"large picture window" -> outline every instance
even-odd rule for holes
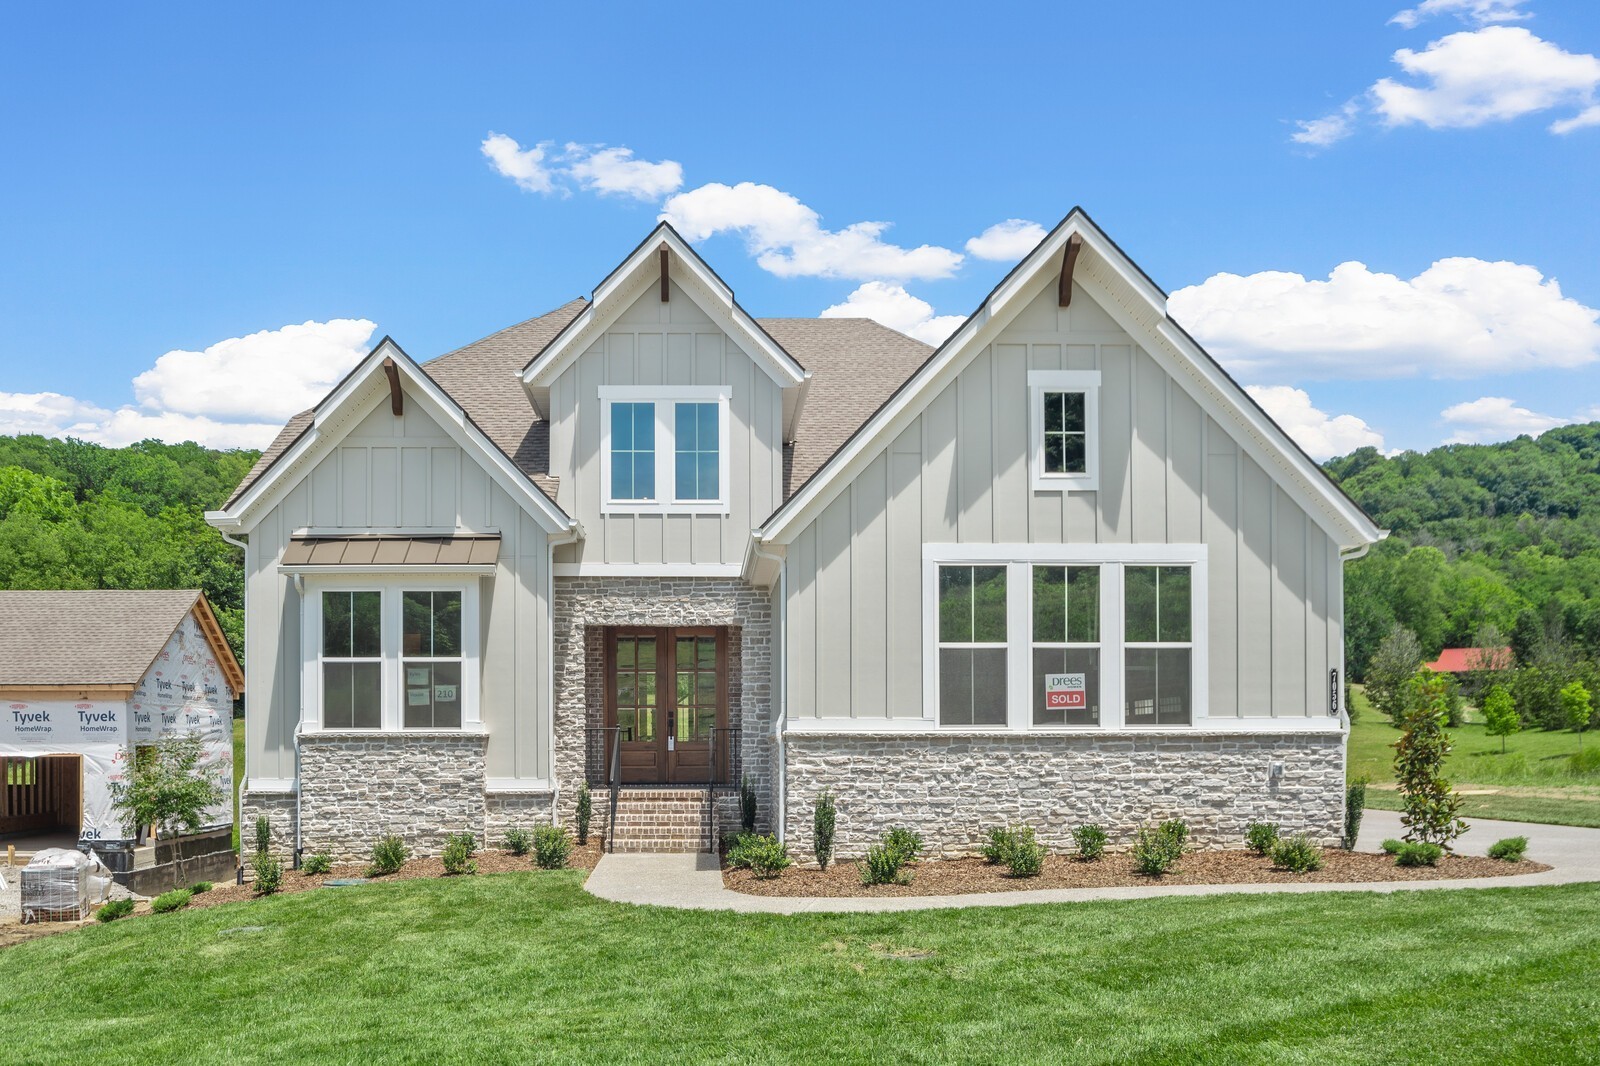
[[[381,593],[377,591],[327,591],[322,594],[322,644],[321,655],[323,724],[329,729],[381,729],[382,695],[382,648]]]
[[[942,725],[1005,725],[1007,721],[1007,625],[1006,568],[1002,566],[959,566],[940,566],[938,576],[939,708]]]
[[[599,392],[602,414],[601,475],[605,493],[601,508],[604,513],[644,513],[655,512],[707,514],[728,513],[730,391],[722,386],[601,386]]]

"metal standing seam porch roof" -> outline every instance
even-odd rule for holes
[[[498,534],[443,536],[365,535],[339,536],[308,536],[292,537],[283,555],[282,565],[290,567],[409,566],[476,566],[493,565],[498,559],[500,540]]]

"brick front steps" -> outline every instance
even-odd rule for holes
[[[712,850],[712,802],[706,789],[624,789],[620,793],[611,850],[618,852],[646,853],[705,852]]]

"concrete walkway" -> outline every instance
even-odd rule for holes
[[[942,896],[825,898],[756,896],[725,889],[716,857],[708,854],[645,855],[605,854],[585,885],[593,895],[610,901],[681,908],[781,914],[847,912],[873,912],[1103,900],[1244,893],[1359,891],[1383,892],[1529,886],[1600,881],[1600,830],[1539,824],[1473,820],[1469,831],[1454,844],[1459,853],[1482,855],[1497,840],[1518,834],[1529,838],[1527,857],[1554,867],[1543,873],[1503,877],[1409,882],[1199,885],[1161,885],[1122,887],[1027,890]],[[1357,849],[1376,852],[1383,839],[1402,835],[1398,813],[1370,809],[1365,815]]]

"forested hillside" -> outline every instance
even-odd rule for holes
[[[1327,469],[1391,536],[1346,570],[1347,666],[1358,681],[1379,642],[1397,622],[1413,630],[1430,658],[1443,646],[1473,646],[1487,624],[1529,661],[1541,649],[1593,661],[1600,652],[1600,422],[1556,428],[1540,436],[1491,445],[1451,445],[1387,459],[1370,447],[1328,462]]]
[[[253,451],[213,451],[192,443],[169,445],[150,440],[117,450],[79,441],[25,436],[0,439],[0,589],[55,588],[202,588],[242,661],[243,603],[242,553],[204,523],[203,511],[220,507],[259,455]]]

